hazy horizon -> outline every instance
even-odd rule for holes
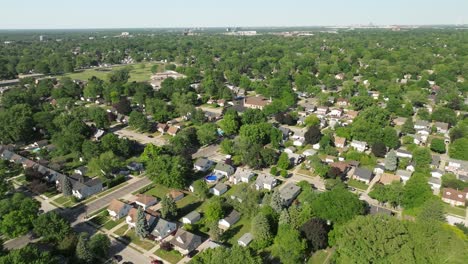
[[[414,0],[410,1],[398,0],[384,2],[368,0],[347,1],[343,0],[330,0],[326,2],[313,0],[268,1],[264,0],[251,1],[243,0],[232,1],[218,0],[201,0],[194,2],[175,0],[170,2],[164,1],[135,0],[130,2],[121,0],[105,0],[99,1],[83,0],[78,3],[72,3],[56,0],[30,1],[26,0],[18,0],[2,4],[2,15],[0,19],[0,29],[108,29],[131,28],[190,28],[199,27],[203,28],[242,27],[303,27],[365,25],[371,24],[376,25],[451,25],[464,24],[468,22],[468,1],[456,0],[441,1],[437,0]]]

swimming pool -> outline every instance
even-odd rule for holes
[[[219,178],[215,175],[209,175],[205,177],[206,182],[211,183],[213,183],[217,181],[218,179]]]

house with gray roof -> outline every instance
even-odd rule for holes
[[[367,184],[369,184],[372,179],[372,171],[369,170],[364,168],[356,168],[353,173],[352,178],[366,183]]]
[[[434,126],[436,127],[437,133],[446,134],[448,132],[449,128],[449,124],[444,122],[435,122]]]
[[[258,175],[256,180],[255,185],[256,190],[260,190],[265,189],[270,191],[276,186],[277,182],[277,181],[273,176],[263,173],[259,175]]]
[[[241,246],[245,247],[249,245],[252,241],[253,239],[253,235],[250,233],[246,233],[240,237],[238,241],[238,244]]]
[[[194,164],[194,170],[197,171],[205,172],[211,168],[214,164],[214,162],[206,158],[200,158],[196,160]]]
[[[293,200],[297,198],[301,191],[301,188],[296,185],[295,184],[290,182],[291,183],[288,183],[279,190],[280,195],[283,205],[287,207],[288,206],[293,202]]]
[[[441,179],[434,177],[430,177],[432,178],[429,178],[428,182],[431,187],[432,190],[439,190],[441,186]]]
[[[151,234],[157,242],[162,240],[171,234],[176,230],[177,230],[177,224],[172,222],[170,222],[159,217],[154,228]]]
[[[424,120],[417,120],[414,124],[414,129],[417,130],[428,129],[430,125],[430,123],[428,121]]]
[[[235,168],[228,164],[219,162],[215,167],[213,171],[217,176],[220,176],[220,178],[224,177],[228,177],[235,173]]]
[[[232,210],[230,214],[223,219],[219,220],[218,224],[220,229],[226,230],[233,226],[233,225],[239,221],[241,215],[238,211],[234,210]]]
[[[397,176],[399,176],[403,183],[406,183],[410,178],[412,174],[412,172],[411,171],[401,170],[397,170],[396,173]]]
[[[221,183],[217,183],[214,187],[213,186],[210,190],[211,193],[217,196],[219,196],[225,193],[228,189],[227,185],[223,183],[219,182]]]
[[[252,170],[245,168],[237,168],[236,172],[232,175],[229,177],[229,181],[234,184],[245,183],[249,183],[252,177],[253,178],[255,174]]]
[[[196,211],[193,211],[191,212],[182,218],[182,223],[187,224],[193,224],[197,222],[201,219],[201,217],[200,213]]]

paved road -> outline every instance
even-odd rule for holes
[[[73,219],[72,226],[76,225],[78,223],[83,221],[85,216],[89,215],[92,213],[105,207],[109,204],[111,200],[120,198],[128,194],[138,190],[152,182],[147,178],[143,177],[141,178],[136,178],[133,182],[129,184],[94,201],[82,206],[78,206],[78,207],[71,210],[70,215]]]

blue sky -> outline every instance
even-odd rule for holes
[[[468,24],[468,0],[268,0],[163,0],[77,0],[73,1],[65,0],[0,0],[0,29],[8,29],[23,28],[32,29],[67,28],[120,28],[143,27],[164,27],[263,26],[299,26],[367,24],[371,22],[375,24],[385,25],[390,24],[454,24],[461,23]]]

